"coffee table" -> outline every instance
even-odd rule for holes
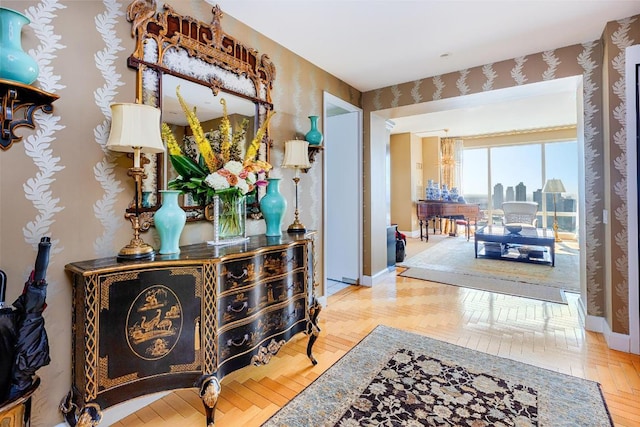
[[[477,230],[474,236],[475,254],[476,258],[481,257],[535,263],[551,264],[551,266],[555,266],[555,241],[553,230],[538,228],[524,228],[520,231],[516,233],[511,232],[502,226],[488,225]],[[478,243],[483,243],[483,247],[478,252]]]

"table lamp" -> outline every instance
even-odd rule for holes
[[[298,195],[299,171],[302,169],[308,169],[310,166],[308,155],[308,142],[303,140],[291,140],[285,142],[285,147],[284,160],[281,166],[283,168],[295,168],[295,175],[293,179],[295,186],[295,206],[294,221],[288,228],[288,233],[294,233],[305,232],[306,228],[299,220]]]
[[[133,153],[133,166],[129,168],[128,175],[134,178],[135,188],[135,213],[125,213],[125,218],[130,220],[134,231],[134,236],[130,243],[121,249],[117,257],[118,261],[152,258],[156,255],[154,249],[140,238],[140,232],[148,230],[151,222],[141,224],[139,211],[142,180],[146,175],[141,165],[141,153],[160,153],[165,151],[161,136],[160,110],[152,106],[135,103],[113,103],[111,107],[112,118],[109,138],[106,145],[109,150],[120,152]]]
[[[561,179],[549,179],[547,180],[543,189],[543,193],[553,193],[554,215],[554,222],[553,226],[555,238],[556,243],[562,241],[559,237],[558,232],[557,211],[556,204],[556,194],[562,193],[566,191]]]

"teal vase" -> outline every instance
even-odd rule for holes
[[[318,126],[317,124],[318,120],[318,116],[309,116],[311,124],[311,128],[305,136],[305,140],[311,145],[319,145],[322,143],[323,137],[322,133],[318,130]]]
[[[172,254],[180,252],[179,243],[180,236],[186,222],[186,212],[178,205],[178,196],[182,192],[175,190],[161,190],[162,198],[162,204],[161,208],[157,210],[154,216],[154,222],[160,238],[161,245],[159,250],[159,254]]]
[[[260,199],[260,209],[265,219],[266,227],[265,235],[268,237],[282,236],[282,222],[287,206],[287,202],[285,198],[279,191],[280,178],[268,178],[267,193]]]
[[[39,72],[38,65],[36,60],[23,51],[21,43],[22,27],[31,22],[28,18],[22,14],[11,9],[0,7],[0,78],[17,82],[29,85],[35,81]]]

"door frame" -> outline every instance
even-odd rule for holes
[[[359,283],[362,283],[363,275],[363,179],[363,110],[360,108],[326,91],[323,91],[323,132],[326,137],[328,123],[327,119],[331,114],[331,108],[339,108],[351,113],[357,113],[357,158],[354,162],[354,166],[356,169],[356,174],[359,178],[357,185],[358,190],[356,195],[358,203],[358,229],[357,231],[359,238],[357,245],[358,249],[358,255],[357,278]],[[325,158],[323,165],[323,223],[322,238],[323,242],[322,246],[323,258],[322,275],[324,279],[322,282],[322,292],[323,297],[321,302],[325,305],[327,304],[326,295],[327,261],[327,253],[328,231],[326,225],[328,214],[326,201],[328,197],[327,189],[328,163]],[[329,141],[325,138],[324,147],[328,149],[327,145]]]

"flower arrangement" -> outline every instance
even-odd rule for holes
[[[226,196],[226,198],[243,196],[255,190],[256,186],[267,185],[266,181],[258,180],[258,174],[269,171],[272,167],[269,163],[257,159],[259,147],[274,111],[270,111],[246,151],[244,159],[241,159],[241,151],[239,144],[246,132],[247,120],[242,123],[241,128],[232,134],[231,124],[227,114],[226,102],[222,97],[220,101],[223,107],[223,115],[219,127],[220,141],[215,141],[210,132],[206,135],[196,114],[196,108],[190,109],[180,94],[178,86],[176,94],[193,134],[199,154],[186,155],[178,143],[170,128],[166,123],[162,123],[162,136],[167,145],[170,161],[179,176],[168,182],[168,188],[192,194],[195,200],[201,205],[209,204],[215,195]]]

